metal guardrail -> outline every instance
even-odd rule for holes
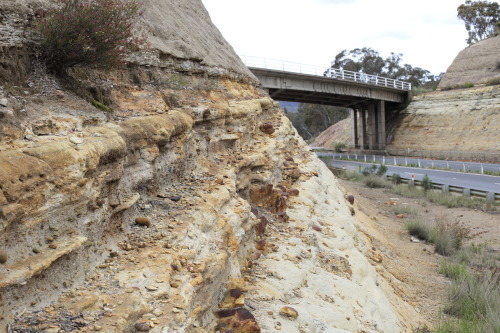
[[[469,197],[476,197],[485,199],[487,202],[500,201],[500,193],[496,193],[487,191],[479,190],[457,186],[450,185],[432,182],[431,185],[433,190],[440,190],[443,192],[450,192]],[[400,176],[401,183],[408,184],[412,181],[415,186],[421,186],[421,180],[413,180]],[[330,166],[326,166],[332,170],[344,170],[341,168]],[[392,175],[385,175],[386,179],[392,180]]]
[[[325,77],[329,77],[333,79],[347,81],[364,83],[372,85],[397,89],[404,90],[411,90],[411,83],[406,82],[369,74],[344,70],[340,69],[328,68],[325,69],[325,66],[317,66],[279,60],[241,55],[239,56],[247,67],[259,68],[279,71],[313,75]]]
[[[433,158],[441,160],[460,160],[465,161],[488,162],[500,163],[500,153],[490,152],[474,152],[452,151],[436,151],[413,149],[404,149],[386,148],[387,153],[391,155],[398,156],[405,156],[419,158]]]
[[[359,161],[367,163],[378,163],[386,165],[401,166],[406,166],[439,170],[445,170],[470,173],[496,175],[496,173],[500,173],[500,164],[485,163],[479,162],[470,162],[424,159],[420,159],[416,157],[402,157],[379,155],[372,155],[349,153],[338,153],[333,150],[311,147],[315,151],[318,156],[331,156],[336,159],[355,161]]]
[[[488,202],[496,201],[500,201],[500,194],[486,191],[472,189],[463,187],[437,183],[432,182],[431,185],[433,190],[440,190],[443,192],[450,192],[470,197],[476,197],[485,199]],[[409,184],[412,180],[405,178],[401,177],[402,184],[403,183]],[[421,180],[413,180],[414,184],[417,186],[421,186]],[[387,178],[392,180],[392,176],[386,176]]]

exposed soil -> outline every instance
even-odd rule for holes
[[[416,211],[419,217],[426,220],[439,219],[449,222],[455,222],[471,228],[473,234],[479,234],[470,241],[477,243],[486,243],[495,250],[500,250],[500,216],[483,212],[478,210],[463,208],[456,208],[450,209],[444,206],[436,205],[422,199],[410,199],[392,193],[387,190],[366,188],[363,184],[340,180],[347,192],[355,196],[355,202],[356,216],[361,223],[362,232],[370,238],[374,247],[383,255],[383,262],[376,268],[402,298],[415,307],[425,321],[418,325],[422,328],[426,325],[433,326],[444,316],[442,309],[446,301],[449,280],[438,272],[440,263],[447,258],[434,252],[433,245],[422,242],[414,242],[405,229],[405,224],[412,216],[395,216],[394,207],[401,206],[410,207]],[[396,309],[399,306],[393,303]]]

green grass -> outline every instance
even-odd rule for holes
[[[430,202],[448,207],[449,208],[463,207],[480,209],[485,205],[485,200],[477,198],[471,198],[465,197],[461,195],[454,195],[450,193],[444,193],[440,192],[428,191],[425,196]]]
[[[423,221],[419,219],[415,219],[408,221],[405,225],[406,230],[412,235],[420,239],[420,240],[424,240],[430,243],[433,243],[435,236],[435,229],[434,224],[427,221]]]
[[[383,178],[372,174],[367,176],[366,175],[362,181],[363,182],[365,186],[372,188],[389,188],[393,185],[390,182]]]
[[[466,266],[464,262],[459,264],[448,261],[444,261],[441,265],[439,271],[439,272],[452,280],[457,280],[461,279],[466,276],[467,272]]]
[[[443,311],[454,318],[443,320],[435,332],[500,332],[500,253],[488,248],[485,244],[479,245],[472,244],[463,248],[447,261],[442,263],[440,272],[451,279],[447,303]]]

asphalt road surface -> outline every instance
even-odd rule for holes
[[[415,180],[420,180],[427,174],[433,183],[455,186],[477,190],[496,193],[500,193],[500,176],[495,176],[448,171],[410,167],[386,165],[388,169],[387,175],[391,175],[394,173],[398,173],[402,178],[411,179],[413,174]],[[359,170],[359,164],[363,170],[366,167],[371,167],[374,163],[369,163],[328,159],[323,159],[325,165],[340,168]]]
[[[394,165],[415,167],[416,166],[431,169],[437,168],[442,169],[448,169],[461,172],[468,172],[484,173],[489,171],[498,173],[500,170],[500,164],[488,163],[467,162],[455,161],[437,160],[423,159],[399,157],[391,157],[376,155],[365,155],[343,154],[337,153],[316,151],[317,156],[328,156],[335,159],[345,159],[354,160],[362,162],[373,162],[387,165]]]

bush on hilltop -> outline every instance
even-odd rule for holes
[[[140,10],[141,4],[138,0],[56,0],[56,6],[44,13],[40,19],[37,26],[42,38],[41,45],[41,54],[47,65],[51,70],[60,71],[75,65],[94,65],[106,68],[116,67],[122,64],[126,54],[131,51],[138,50],[144,45],[144,40],[133,36],[132,28],[142,14]]]

